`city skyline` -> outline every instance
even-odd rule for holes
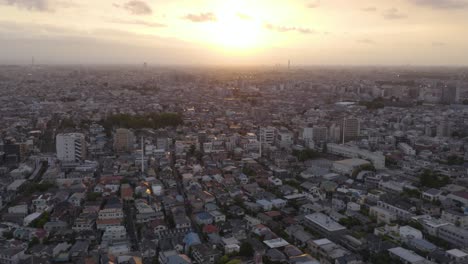
[[[38,64],[139,64],[145,62],[152,64],[219,65],[265,65],[286,64],[289,59],[296,65],[467,65],[468,27],[468,0],[407,0],[391,1],[318,1],[314,0],[278,1],[208,1],[158,1],[126,0],[118,1],[0,0],[0,38],[2,45],[0,60],[1,64],[30,64],[33,56]]]

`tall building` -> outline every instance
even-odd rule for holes
[[[79,162],[85,160],[86,156],[86,143],[84,134],[80,133],[67,133],[65,134],[58,134],[56,138],[56,144],[57,158],[62,161],[71,162]]]
[[[449,122],[445,121],[441,121],[438,125],[437,127],[436,134],[437,137],[450,137],[451,135],[451,126]]]
[[[446,104],[453,104],[457,102],[458,100],[458,87],[455,85],[443,85],[442,88],[441,99],[441,103]]]
[[[123,152],[132,151],[135,143],[135,138],[134,134],[131,130],[123,128],[118,128],[120,129],[117,129],[114,135],[113,143],[114,151],[119,152]]]
[[[342,141],[345,142],[356,140],[360,135],[360,123],[359,119],[355,118],[344,118],[342,122]]]
[[[341,144],[342,140],[341,131],[342,131],[341,126],[342,125],[332,124],[329,129],[329,137],[332,142],[336,142],[336,143],[340,142]]]
[[[271,146],[274,144],[275,140],[276,129],[273,127],[264,127],[260,128],[260,142],[263,144],[267,144]]]
[[[315,143],[322,143],[327,141],[328,139],[328,129],[329,128],[325,127],[313,126],[315,127],[307,127],[303,129],[303,139],[307,146],[311,147],[315,145]]]
[[[323,142],[327,141],[328,137],[328,131],[327,127],[323,127],[315,126],[313,128],[313,140],[316,142]]]
[[[292,133],[286,129],[280,129],[276,134],[276,143],[279,148],[288,148],[295,142],[293,141],[294,137],[293,133]]]

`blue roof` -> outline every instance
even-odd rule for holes
[[[191,232],[184,237],[184,243],[190,246],[193,245],[197,244],[201,244],[201,241],[197,233]]]
[[[209,213],[205,212],[201,212],[197,214],[196,213],[196,217],[200,219],[201,220],[205,220],[212,219],[212,217]]]
[[[432,251],[438,248],[437,247],[437,246],[428,241],[424,239],[412,239],[411,242],[411,244],[418,248],[427,250],[428,251]]]

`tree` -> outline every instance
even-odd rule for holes
[[[8,240],[13,238],[13,231],[5,231],[7,232],[3,232],[3,237]]]
[[[28,242],[28,247],[30,248],[34,246],[35,245],[39,244],[40,242],[38,238],[37,237],[33,237],[29,243]]]
[[[361,223],[361,222],[355,218],[351,217],[347,218],[343,218],[339,220],[339,223],[344,226],[348,228],[350,228],[354,226],[362,224]]]
[[[226,264],[229,260],[229,256],[227,255],[223,255],[218,261],[217,263],[220,264]]]
[[[251,244],[247,242],[243,242],[240,247],[240,249],[239,253],[241,256],[248,257],[253,257],[254,253],[254,250]]]
[[[420,184],[423,186],[430,188],[440,188],[450,183],[450,181],[449,177],[440,175],[431,170],[425,169],[420,175]]]
[[[100,196],[101,198],[102,194],[97,192],[91,192],[86,194],[86,199],[89,201],[96,201]]]
[[[319,157],[319,153],[313,150],[309,149],[305,149],[303,150],[294,150],[292,154],[301,162],[303,162],[307,160],[316,159]]]
[[[196,146],[192,144],[191,146],[190,144],[190,148],[188,153],[190,156],[194,156],[196,150]]]
[[[454,155],[452,155],[447,158],[447,164],[450,165],[463,165],[464,163],[464,158],[460,156]]]
[[[48,212],[44,212],[41,216],[34,220],[30,225],[31,227],[38,228],[43,228],[46,223],[50,220],[50,216]]]

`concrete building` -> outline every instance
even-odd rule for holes
[[[261,144],[264,145],[266,144],[271,146],[274,145],[275,142],[276,128],[272,127],[263,127],[261,128],[260,129],[260,134],[259,132],[260,140]]]
[[[401,247],[396,247],[394,248],[388,249],[390,256],[400,261],[405,264],[427,264],[432,263],[428,261],[427,262],[425,258],[417,254],[412,251],[405,249]]]
[[[452,210],[444,210],[441,215],[441,219],[451,223],[458,226],[462,228],[468,229],[468,215],[464,214],[464,213]]]
[[[342,234],[345,232],[346,228],[330,218],[330,217],[322,213],[314,213],[305,216],[305,225],[321,234],[325,236],[336,235]]]
[[[349,141],[356,140],[360,135],[360,120],[356,118],[345,118],[342,123],[342,131],[341,129],[342,134],[342,138],[343,142],[347,142]]]
[[[107,226],[102,237],[102,241],[108,242],[112,243],[118,241],[123,241],[127,239],[127,235],[126,228],[123,226]]]
[[[56,145],[57,157],[60,161],[69,162],[80,162],[85,160],[87,152],[86,151],[86,143],[84,134],[80,133],[69,133],[65,134],[58,134],[56,138]]]
[[[279,130],[276,135],[276,143],[279,148],[283,148],[286,149],[290,147],[293,143],[293,133],[290,132],[290,131],[283,129],[284,130]]]
[[[372,152],[365,150],[360,149],[356,147],[335,144],[330,142],[327,146],[327,152],[336,155],[338,155],[350,158],[359,158],[369,160],[373,165],[377,169],[385,169],[385,156],[380,152]]]
[[[370,165],[370,162],[366,160],[353,158],[354,159],[349,159],[338,161],[333,162],[332,169],[333,171],[346,175],[352,175],[354,171],[365,165]]]
[[[398,143],[398,149],[400,149],[405,155],[409,155],[413,156],[417,154],[416,153],[415,149],[414,149],[406,143],[402,142],[399,142],[401,143]]]
[[[467,229],[458,227],[450,224],[451,225],[445,225],[439,228],[438,235],[438,237],[458,247],[462,247],[463,248],[468,247],[468,231]]]
[[[131,130],[123,128],[120,128],[116,130],[116,131],[113,138],[113,143],[114,151],[121,152],[125,152],[132,151],[134,147],[135,142],[135,138],[134,134]]]

